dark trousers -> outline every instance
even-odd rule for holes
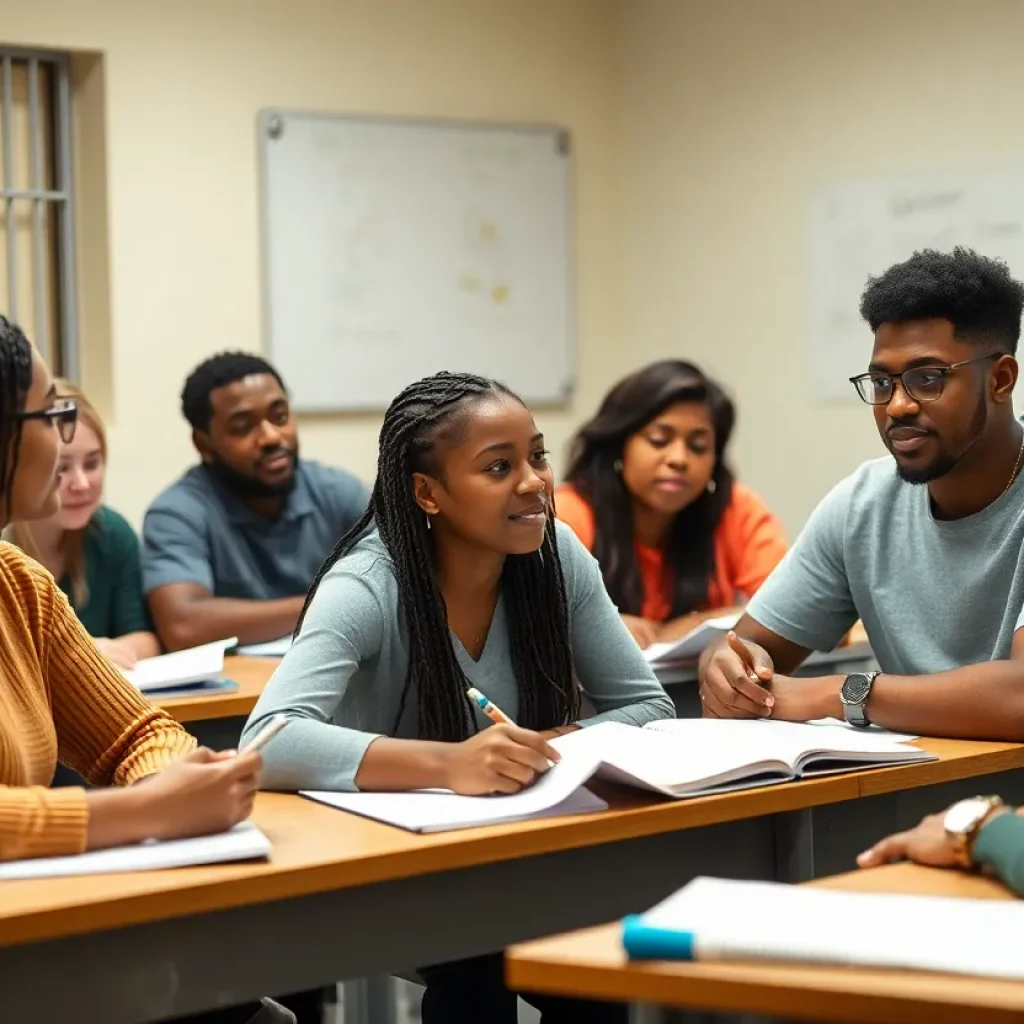
[[[517,1024],[517,995],[505,986],[503,954],[495,953],[464,960],[424,967],[418,971],[426,986],[421,1008],[421,1024]],[[523,993],[523,998],[541,1012],[543,1024],[628,1024],[628,1009],[626,1005]]]
[[[272,996],[276,1001],[294,1013],[299,1024],[323,1024],[325,1016],[325,1001],[323,989],[315,989],[285,996]],[[248,1003],[175,1019],[167,1024],[246,1024],[260,1009],[260,1002]]]

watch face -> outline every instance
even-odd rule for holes
[[[852,674],[845,679],[841,691],[841,699],[847,703],[862,703],[870,692],[872,679],[867,674]]]
[[[970,798],[959,802],[950,807],[945,816],[943,823],[946,830],[950,832],[962,834],[970,831],[980,818],[987,814],[990,809],[990,801],[979,798]]]

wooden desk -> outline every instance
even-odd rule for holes
[[[169,712],[178,722],[189,723],[235,717],[248,718],[270,677],[280,663],[280,659],[227,656],[225,660],[224,677],[238,683],[238,690],[230,693],[203,695],[192,695],[162,699],[156,693],[151,696],[153,703]]]
[[[500,948],[525,940],[615,919],[650,906],[698,874],[757,879],[790,878],[800,843],[811,840],[810,831],[792,823],[823,811],[837,815],[869,805],[870,829],[828,826],[841,837],[825,836],[846,865],[880,831],[908,825],[959,795],[949,787],[995,790],[1024,801],[1024,745],[933,740],[923,742],[942,758],[937,762],[831,777],[685,801],[654,800],[638,791],[601,787],[611,806],[608,812],[423,836],[402,831],[284,794],[260,794],[254,818],[273,841],[273,858],[266,864],[223,865],[152,873],[4,883],[0,887],[0,982],[6,1015],[22,1024],[70,1019],[82,1024],[151,1021],[241,1001],[263,994],[301,990],[341,979],[393,972]],[[979,787],[969,779],[987,773],[1005,773]],[[63,984],[52,984],[57,964]]]
[[[822,1021],[970,1022],[974,1024],[1024,1020],[1024,983],[922,972],[784,964],[732,963],[631,962],[621,948],[621,925],[617,923],[515,946],[507,952],[507,974],[511,985],[525,990],[736,1013],[750,1013]],[[855,891],[907,893],[1011,900],[1012,894],[997,882],[956,872],[899,864],[864,872],[841,875],[808,884]],[[902,924],[912,929],[912,920]]]

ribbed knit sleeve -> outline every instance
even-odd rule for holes
[[[17,649],[0,651],[6,663],[4,685],[24,690],[26,702],[45,688],[60,759],[96,785],[126,785],[158,771],[194,747],[194,739],[169,716],[150,705],[98,652],[48,572],[8,545],[0,544],[0,597],[8,647],[18,638]],[[0,860],[78,853],[85,849],[88,831],[88,808],[85,790],[76,787],[50,789],[40,786],[0,786]],[[0,783],[5,781],[0,748]]]
[[[195,747],[194,738],[166,713],[154,707],[100,654],[74,614],[64,594],[50,581],[47,591],[50,605],[49,624],[39,637],[44,674],[49,686],[61,760],[96,785],[127,785],[156,772]],[[38,570],[46,581],[50,577]]]

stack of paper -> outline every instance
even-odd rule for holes
[[[225,652],[237,643],[236,637],[196,647],[139,661],[133,669],[123,671],[124,676],[142,692],[152,692],[183,687],[190,684],[222,680]]]
[[[939,971],[1024,980],[1024,903],[1015,900],[999,901],[856,892],[699,877],[647,913],[624,920],[623,941],[627,953],[635,959],[774,960]]]
[[[644,652],[645,657],[651,665],[660,667],[695,661],[708,645],[735,627],[740,617],[738,613],[706,620],[677,641],[651,644]]]
[[[242,822],[227,832],[198,838],[162,841],[148,841],[141,844],[93,851],[73,856],[32,859],[0,863],[0,880],[5,880],[144,871],[266,858],[272,849],[267,838],[252,822]]]

